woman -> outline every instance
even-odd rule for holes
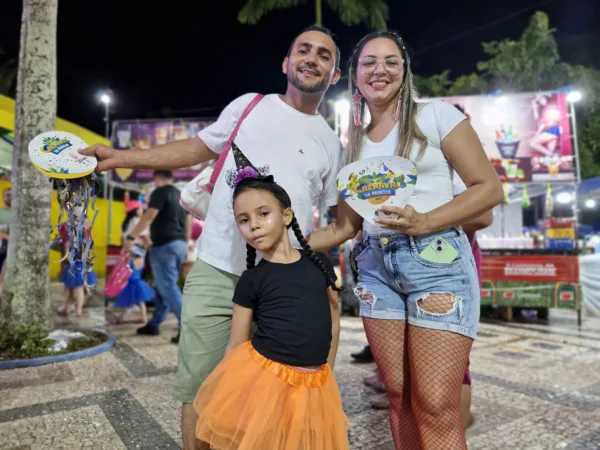
[[[392,32],[374,32],[359,42],[351,59],[349,79],[353,97],[354,119],[350,125],[350,139],[347,151],[347,163],[370,157],[397,155],[413,160],[419,176],[413,194],[406,208],[384,207],[381,212],[397,214],[397,219],[380,214],[376,225],[365,222],[342,200],[338,206],[338,223],[312,233],[309,244],[316,250],[321,251],[353,238],[362,227],[364,236],[356,251],[359,281],[355,291],[361,301],[361,313],[370,346],[385,383],[390,400],[390,420],[396,449],[467,449],[466,442],[460,419],[460,402],[461,388],[473,339],[476,335],[479,317],[479,285],[470,245],[462,229],[456,226],[479,216],[504,200],[501,183],[488,160],[476,134],[464,115],[451,105],[443,102],[416,103],[408,56],[401,38]],[[451,262],[435,262],[420,255],[428,246],[443,247],[443,252],[457,255]],[[465,192],[453,199],[452,170],[457,172],[467,186]],[[364,127],[365,110],[368,106],[371,122]]]

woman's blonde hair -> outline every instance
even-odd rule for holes
[[[384,38],[392,40],[398,47],[404,61],[404,73],[403,80],[395,102],[401,102],[401,110],[399,120],[397,148],[395,154],[409,159],[414,140],[419,141],[419,157],[427,147],[427,139],[419,127],[416,119],[419,106],[416,101],[417,94],[413,81],[413,77],[410,67],[410,60],[402,39],[397,33],[386,32],[373,32],[364,37],[356,46],[351,57],[349,67],[349,88],[351,96],[357,88],[354,82],[357,72],[358,60],[365,45],[370,41],[377,38]],[[357,161],[360,157],[366,132],[363,125],[366,106],[365,98],[361,98],[359,125],[355,124],[353,119],[350,120],[349,135],[349,141],[346,154],[346,165]]]

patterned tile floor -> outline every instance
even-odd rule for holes
[[[108,327],[118,336],[118,345],[113,351],[90,358],[47,366],[0,372],[0,449],[180,449],[179,404],[170,398],[176,362],[176,347],[168,341],[176,331],[174,319],[170,318],[163,326],[159,337],[136,337],[134,324]],[[581,330],[577,328],[574,313],[552,311],[551,325],[484,323],[472,352],[471,363],[473,379],[473,412],[477,421],[468,432],[469,448],[473,450],[519,449],[534,450],[561,449],[600,449],[600,319],[586,319]],[[345,410],[352,423],[350,435],[352,449],[393,450],[386,411],[372,411],[369,401],[375,394],[363,385],[362,378],[374,370],[374,364],[352,364],[349,354],[360,349],[366,342],[360,320],[344,317],[336,374],[343,397]],[[101,323],[101,307],[88,309],[85,320],[90,323]]]

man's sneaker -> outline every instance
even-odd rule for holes
[[[137,334],[140,335],[156,336],[160,335],[160,331],[158,327],[153,326],[149,324],[144,325],[146,326],[141,327],[136,330]]]
[[[358,363],[369,363],[374,362],[374,358],[370,348],[370,346],[366,346],[359,352],[351,354],[351,357]]]
[[[178,331],[177,335],[171,338],[171,342],[174,344],[178,344],[180,340],[180,331]]]

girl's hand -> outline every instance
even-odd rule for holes
[[[396,214],[398,218],[387,218],[383,217],[375,219],[376,222],[385,228],[395,230],[408,235],[416,236],[426,234],[429,232],[427,226],[427,214],[418,213],[412,206],[408,205],[404,208],[402,208],[395,206],[384,206],[378,210],[384,213]]]

